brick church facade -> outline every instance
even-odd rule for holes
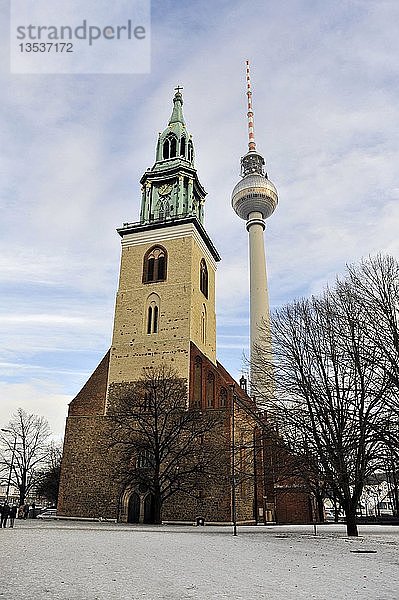
[[[223,425],[214,435],[214,446],[219,449],[220,478],[210,481],[198,481],[198,489],[191,495],[177,493],[166,501],[162,509],[163,521],[193,522],[199,514],[208,522],[232,522],[232,480],[234,485],[237,522],[245,523],[288,522],[309,522],[312,518],[311,497],[295,480],[289,480],[277,486],[273,473],[276,435],[247,393],[245,380],[237,384],[216,358],[215,274],[219,256],[203,225],[205,192],[194,167],[194,147],[183,118],[181,93],[177,88],[172,114],[167,127],[158,139],[155,165],[142,176],[142,196],[140,222],[128,224],[117,230],[122,240],[122,251],[119,284],[116,301],[112,346],[81,390],[70,404],[66,425],[58,509],[60,515],[80,517],[117,519],[122,522],[151,522],[151,490],[134,483],[124,484],[117,475],[117,456],[110,453],[107,441],[112,435],[111,407],[126,387],[140,380],[144,368],[172,367],[177,376],[188,384],[187,410],[218,411]]]

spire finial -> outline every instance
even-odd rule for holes
[[[170,125],[174,123],[180,123],[183,125],[185,124],[184,121],[182,109],[183,101],[181,91],[183,87],[179,85],[174,88],[175,94],[173,100],[174,106],[171,117],[168,124]]]
[[[247,87],[248,109],[247,115],[248,119],[248,127],[249,141],[248,145],[249,147],[249,151],[256,151],[256,146],[254,132],[254,120],[252,106],[252,94],[250,76],[250,64],[249,60],[246,60],[246,77]]]

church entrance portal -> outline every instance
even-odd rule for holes
[[[128,510],[128,523],[140,523],[140,496],[135,492],[129,497]]]
[[[141,495],[134,491],[129,497],[127,511],[127,523],[144,523],[149,524],[154,523],[154,495],[148,492],[145,496]]]

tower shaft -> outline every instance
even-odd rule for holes
[[[265,224],[261,212],[251,212],[247,224],[247,229],[249,233],[249,250],[250,272],[250,354],[251,364],[253,364],[256,354],[256,347],[258,347],[264,337],[264,327],[269,328],[269,304],[267,282],[264,237]],[[252,380],[254,377],[253,368],[252,370]]]

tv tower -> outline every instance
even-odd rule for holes
[[[277,191],[274,185],[268,178],[264,168],[265,160],[256,150],[254,130],[254,119],[252,105],[252,94],[250,76],[250,65],[247,59],[246,64],[246,78],[248,106],[248,151],[241,159],[241,179],[234,188],[232,195],[232,205],[237,215],[246,221],[246,227],[249,234],[250,291],[250,357],[251,363],[250,374],[252,383],[256,389],[256,368],[254,360],[256,355],[255,349],[264,335],[264,326],[269,324],[270,320],[264,241],[265,220],[273,213],[278,203]]]

